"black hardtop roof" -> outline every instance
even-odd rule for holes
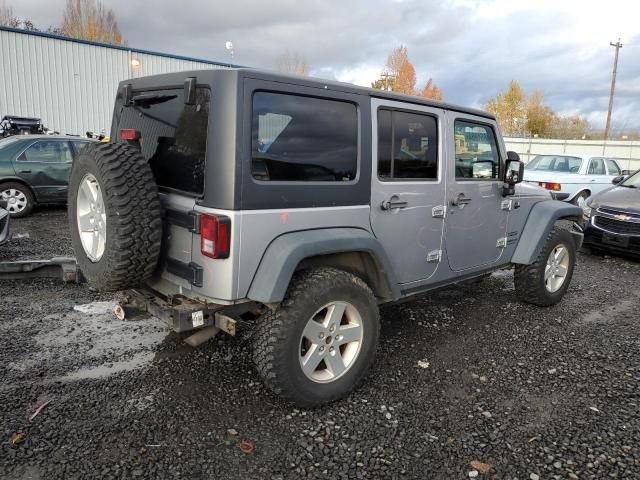
[[[246,68],[221,68],[217,69],[199,70],[169,73],[137,78],[120,82],[120,86],[131,83],[134,89],[145,88],[160,88],[164,86],[177,86],[182,84],[187,77],[197,77],[199,84],[213,83],[215,78],[221,75],[234,75],[242,77],[318,88],[360,95],[367,95],[371,97],[403,102],[466,113],[495,120],[493,115],[484,111],[420,97],[395,93],[382,90],[359,86],[347,83],[306,76],[283,74],[279,72]]]

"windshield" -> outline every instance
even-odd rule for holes
[[[578,173],[582,164],[582,159],[578,157],[553,155],[538,155],[525,166],[526,169],[532,171],[550,171],[564,173]]]
[[[624,181],[619,184],[619,185],[632,188],[640,188],[640,170],[638,170],[631,176]]]

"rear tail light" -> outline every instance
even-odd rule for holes
[[[557,183],[549,182],[538,182],[538,185],[548,190],[559,191],[561,190],[561,184]]]
[[[200,218],[201,252],[205,256],[216,259],[229,258],[231,222],[228,217],[203,214]]]
[[[129,140],[134,141],[140,139],[140,132],[134,129],[121,129],[120,132],[120,138],[123,140]]]

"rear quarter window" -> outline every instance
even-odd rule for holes
[[[252,174],[254,179],[265,181],[348,182],[356,179],[358,151],[358,114],[356,105],[345,101],[267,92],[257,92],[253,94],[252,115]]]
[[[118,125],[118,140],[122,141],[119,136],[120,129],[134,129],[140,132],[140,142],[142,155],[149,161],[158,186],[176,190],[199,196],[204,193],[204,181],[208,122],[209,116],[210,90],[205,88],[197,88],[195,105],[185,105],[184,100],[184,88],[175,89],[135,92],[131,104],[123,106]]]

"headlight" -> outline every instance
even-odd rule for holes
[[[592,209],[591,207],[587,205],[583,205],[582,207],[583,215],[583,219],[588,220],[589,220],[591,215]]]

